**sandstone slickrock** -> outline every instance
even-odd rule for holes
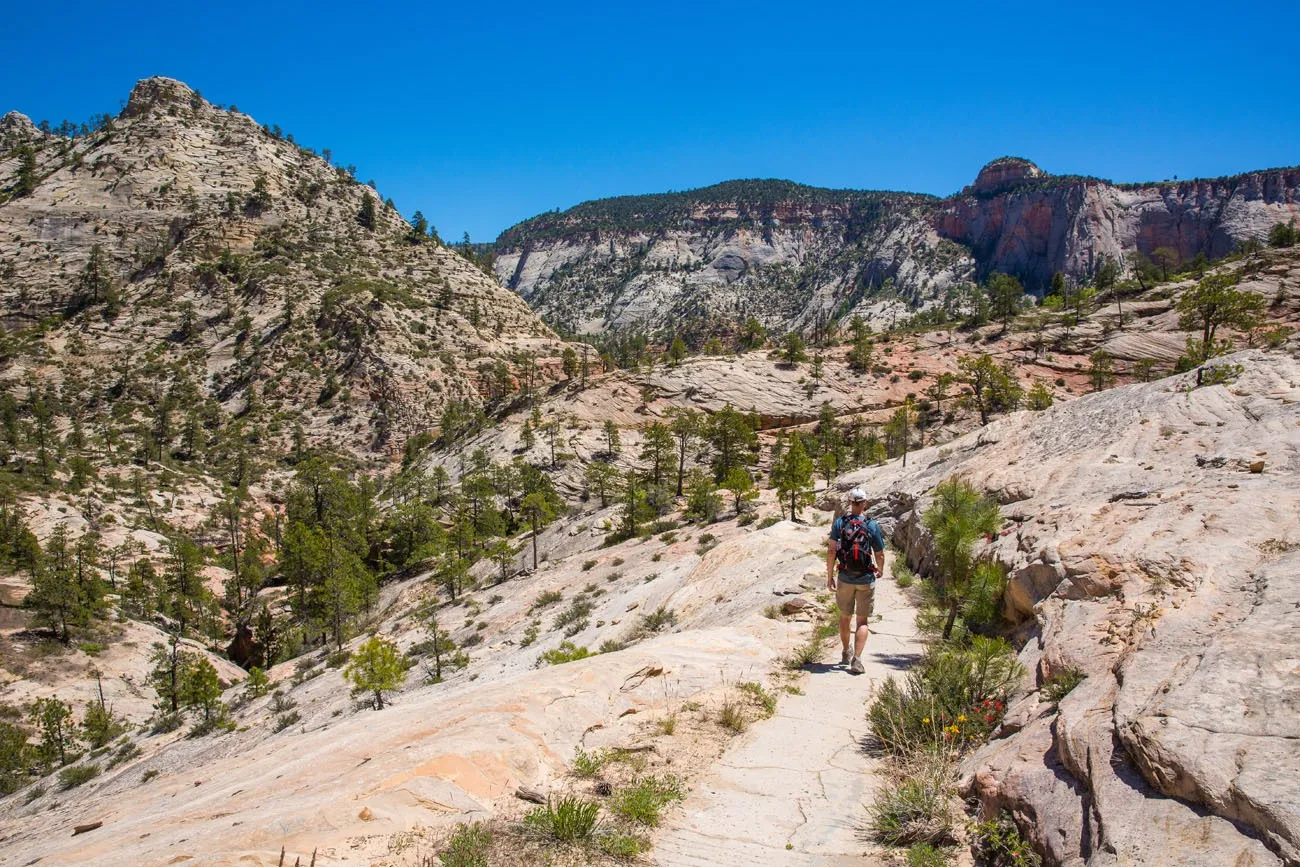
[[[1297,748],[1300,693],[1294,638],[1300,630],[1300,591],[1293,549],[1300,547],[1300,368],[1294,347],[1281,352],[1246,351],[1218,362],[1243,366],[1242,374],[1227,384],[1193,389],[1194,373],[1099,393],[1035,414],[1015,414],[944,446],[917,452],[913,469],[887,468],[847,476],[836,487],[865,486],[894,538],[918,569],[929,565],[928,538],[919,520],[929,490],[942,478],[961,473],[983,490],[1023,489],[1001,509],[1006,529],[984,548],[1010,570],[1005,612],[1027,640],[1020,658],[1032,676],[1011,704],[1003,730],[966,764],[966,786],[988,812],[1008,808],[1051,864],[1292,864],[1300,860],[1300,752]],[[1087,675],[1055,708],[1041,698],[1036,688],[1070,668]],[[1267,471],[1253,475],[1244,463],[1267,456]],[[1223,464],[1197,463],[1202,452],[1227,457]]]
[[[302,720],[275,733],[274,699],[266,695],[235,710],[242,730],[207,738],[189,739],[181,732],[139,740],[146,753],[68,793],[48,793],[25,805],[21,796],[0,801],[0,861],[121,865],[153,864],[184,854],[213,867],[275,863],[282,845],[291,853],[319,851],[318,865],[382,860],[390,855],[389,838],[441,835],[457,822],[500,816],[516,820],[524,806],[517,792],[563,792],[574,785],[566,770],[576,748],[642,750],[676,774],[686,774],[703,759],[682,754],[672,738],[659,745],[653,721],[687,698],[712,702],[728,682],[763,678],[789,648],[806,636],[806,626],[772,621],[761,614],[776,586],[786,586],[821,564],[809,551],[824,531],[783,522],[762,530],[717,525],[718,545],[702,557],[691,541],[633,540],[596,552],[596,570],[581,569],[585,556],[548,561],[532,576],[475,591],[501,597],[480,615],[489,628],[452,629],[459,644],[471,633],[483,637],[467,669],[438,684],[421,684],[418,667],[392,705],[379,712],[355,708],[337,668],[293,685],[294,661],[269,671],[274,686],[295,703]],[[678,621],[670,630],[620,650],[562,665],[538,667],[538,655],[567,639],[594,649],[607,640],[626,639],[636,626],[587,626],[568,638],[546,625],[534,646],[519,647],[522,630],[538,616],[530,606],[540,592],[558,591],[570,598],[595,579],[601,582],[593,617],[637,601],[643,610],[672,609]],[[427,636],[407,614],[429,597],[426,576],[387,586],[379,603],[381,631],[406,649]],[[94,834],[71,838],[65,829],[85,820],[104,822]],[[614,581],[611,560],[626,557]]]

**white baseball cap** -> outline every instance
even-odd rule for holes
[[[868,499],[866,492],[862,488],[854,487],[848,494],[848,500],[851,502],[864,501]]]

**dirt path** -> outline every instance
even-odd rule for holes
[[[863,834],[865,807],[876,785],[875,762],[860,749],[866,731],[865,702],[876,682],[904,670],[918,658],[921,646],[913,624],[915,612],[892,581],[884,580],[879,584],[876,611],[884,617],[874,623],[865,658],[866,674],[854,677],[838,665],[818,664],[802,682],[803,695],[782,694],[775,716],[752,726],[696,785],[682,808],[674,812],[655,844],[653,860],[664,867],[747,865],[854,865],[883,863]],[[838,639],[832,639],[823,658],[837,663],[840,649]]]

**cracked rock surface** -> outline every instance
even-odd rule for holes
[[[915,614],[892,581],[882,579],[877,588],[876,620],[863,660],[867,673],[853,677],[844,668],[823,661],[800,684],[804,695],[781,695],[774,717],[753,724],[693,790],[682,809],[672,814],[653,851],[655,863],[669,867],[728,864],[830,865],[863,863],[879,850],[864,837],[865,809],[877,784],[875,761],[864,753],[860,743],[867,731],[865,704],[875,685],[907,668],[922,651],[913,623]],[[829,641],[823,658],[838,662],[840,646],[837,639]]]

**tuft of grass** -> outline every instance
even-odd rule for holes
[[[774,714],[777,704],[777,697],[769,692],[758,682],[742,682],[736,686],[742,693],[749,696],[760,708],[760,716],[765,719],[770,717]]]
[[[565,796],[558,799],[549,799],[546,805],[537,807],[526,814],[523,823],[526,830],[537,837],[558,842],[578,842],[590,839],[598,826],[599,805],[576,796]]]
[[[37,784],[28,789],[23,798],[23,806],[28,805],[46,794],[46,790],[43,785]]]
[[[439,854],[442,867],[488,867],[487,855],[492,839],[492,833],[488,826],[480,822],[469,824],[462,823],[457,824],[453,833]]]
[[[936,845],[951,842],[953,838],[953,816],[949,805],[951,768],[944,753],[919,753],[900,770],[900,775],[880,788],[868,810],[868,830],[873,838],[890,845],[905,846],[920,842]]]
[[[562,664],[583,659],[592,656],[588,648],[576,646],[571,642],[565,640],[556,648],[541,654],[540,661],[551,665]]]
[[[574,775],[583,779],[592,779],[598,777],[604,766],[609,760],[609,754],[604,751],[597,751],[589,753],[579,747],[575,751],[575,755],[572,767]]]
[[[664,735],[672,735],[676,732],[677,718],[676,713],[671,713],[656,722],[656,726],[659,732]]]
[[[589,571],[597,565],[598,561],[593,559],[590,559],[583,562],[581,568],[583,572]]]
[[[663,808],[674,801],[684,800],[685,795],[677,778],[670,776],[659,778],[652,776],[637,778],[632,784],[619,788],[614,794],[610,804],[611,811],[622,818],[649,827],[658,826]]]
[[[742,704],[733,694],[729,693],[723,698],[718,715],[718,723],[725,728],[737,734],[741,733],[747,729],[749,721]]]
[[[156,769],[151,769],[146,771],[142,774],[141,781],[143,783],[147,783],[158,776],[160,775],[160,771]]]
[[[1069,667],[1053,675],[1041,686],[1041,694],[1044,699],[1054,704],[1058,703],[1085,679],[1086,675],[1076,667]]]
[[[766,618],[774,620],[780,620],[782,616],[782,611],[780,606],[775,604],[770,604],[764,608],[763,614]]]
[[[98,776],[102,769],[96,764],[85,764],[66,767],[58,773],[60,790],[65,791],[79,786]]]
[[[538,637],[540,630],[540,623],[535,621],[526,628],[520,643],[520,647],[527,647],[534,643]]]
[[[770,515],[761,520],[757,528],[761,530],[772,526],[780,522],[781,518],[774,515]]]
[[[901,555],[896,555],[893,560],[890,571],[898,587],[906,589],[914,584],[916,580],[916,576],[909,567],[906,561]]]
[[[822,641],[812,640],[794,649],[789,657],[784,662],[785,668],[792,671],[798,671],[809,665],[815,664],[820,660],[823,650]]]

